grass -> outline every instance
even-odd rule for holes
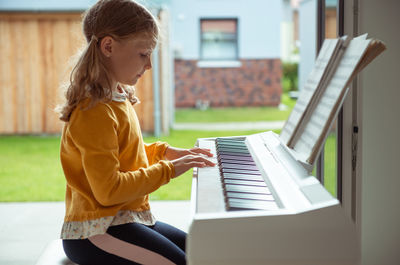
[[[61,169],[58,152],[59,148],[59,137],[11,136],[1,136],[0,141],[0,201],[55,201],[64,199],[65,187],[65,181]]]
[[[221,122],[228,121],[232,122],[249,121],[275,121],[286,120],[292,109],[296,101],[292,99],[286,94],[282,94],[282,104],[286,106],[287,108],[283,110],[275,107],[236,107],[214,108],[210,108],[205,110],[193,109],[195,108],[188,109],[184,108],[175,110],[175,121],[178,123],[203,122]]]
[[[65,181],[59,159],[59,136],[0,136],[0,202],[23,201],[60,201],[64,200],[65,190]],[[171,131],[170,135],[157,139],[153,137],[145,137],[145,142],[152,142],[157,140],[166,141],[174,146],[185,148],[193,147],[197,138],[217,136],[240,135],[255,133],[255,131],[219,131],[215,132],[193,131]],[[190,194],[192,171],[190,170],[178,178],[172,180],[169,184],[162,187],[151,195],[151,199],[158,200],[189,200]]]
[[[17,201],[64,201],[65,187],[65,181],[59,160],[59,136],[0,136],[0,201],[4,202]],[[196,122],[249,121],[274,120],[286,120],[295,102],[284,93],[281,100],[289,109],[281,111],[276,108],[261,107],[257,108],[233,108],[209,109],[205,111],[197,110],[177,110],[176,122]],[[254,134],[260,131],[177,131],[171,130],[170,135],[159,138],[145,137],[145,142],[153,142],[159,140],[168,142],[173,146],[185,148],[193,147],[197,138]],[[188,200],[190,196],[192,170],[190,170],[159,189],[150,196],[152,200]],[[336,183],[335,140],[334,136],[328,136],[325,148],[325,160],[328,161],[325,166],[325,186],[332,194],[336,195]]]
[[[0,136],[0,201],[59,201],[64,200],[65,186],[65,181],[59,160],[59,136]],[[290,108],[283,111],[276,108],[261,107],[257,108],[231,108],[202,110],[178,110],[176,114],[176,122],[182,122],[205,121],[209,122],[238,121],[282,120],[287,118],[294,103],[285,93],[282,97],[282,102]],[[172,130],[169,136],[165,136],[158,139],[151,137],[145,137],[145,142],[153,142],[157,140],[165,141],[174,146],[185,148],[193,147],[197,138],[223,136],[252,134],[258,131],[176,131]],[[192,170],[188,170],[184,175],[172,180],[169,184],[162,187],[150,196],[152,200],[189,200],[191,184]]]
[[[64,200],[65,188],[65,181],[59,161],[59,137],[55,136],[39,137],[41,136],[0,136],[0,201],[4,202],[17,201],[60,201]],[[193,146],[197,138],[242,135],[257,133],[258,131],[171,131],[171,134],[157,139],[153,137],[145,137],[145,142],[153,142],[157,140],[165,141],[174,146],[185,148],[189,148]],[[190,170],[178,178],[172,180],[169,184],[162,187],[151,195],[151,200],[188,200],[190,197],[192,170]],[[335,162],[326,163],[325,174],[325,186],[334,196],[336,193]],[[335,138],[331,135],[326,142],[325,151],[327,161],[334,161]]]
[[[335,197],[336,197],[337,190],[336,183],[336,171],[337,167],[336,158],[337,153],[336,152],[336,138],[335,134],[330,134],[332,135],[329,135],[326,141],[324,149],[324,157],[325,162],[324,165],[324,185],[327,190]]]

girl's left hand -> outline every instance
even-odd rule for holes
[[[166,150],[165,153],[165,158],[169,160],[173,160],[188,155],[197,155],[201,154],[206,156],[209,157],[213,157],[213,155],[210,151],[210,149],[207,149],[196,147],[189,149],[176,148],[176,147],[169,146]]]

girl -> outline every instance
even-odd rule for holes
[[[156,21],[149,11],[142,6],[130,0],[101,0],[86,12],[83,21],[83,32],[88,43],[78,62],[72,71],[65,104],[59,108],[60,117],[65,123],[62,134],[60,156],[63,169],[67,181],[66,196],[66,213],[61,235],[66,255],[73,261],[79,264],[111,265],[120,264],[185,264],[185,233],[169,225],[155,220],[150,210],[148,195],[166,183],[193,167],[215,166],[206,158],[213,155],[207,150],[198,148],[186,149],[175,148],[161,142],[146,145],[143,141],[137,117],[132,106],[137,101],[131,88],[151,65],[151,54],[156,44],[158,36],[158,27]]]

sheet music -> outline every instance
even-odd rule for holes
[[[333,122],[348,90],[349,83],[354,75],[355,69],[363,56],[371,40],[366,40],[362,38],[357,38],[352,40],[345,52],[341,61],[331,80],[323,93],[309,120],[306,120],[302,131],[300,132],[298,140],[294,144],[293,149],[299,154],[302,161],[306,161],[312,165],[315,161],[316,157],[319,152]]]
[[[323,44],[317,58],[315,65],[307,79],[305,84],[301,91],[300,97],[299,98],[283,128],[280,135],[281,140],[285,143],[288,143],[297,127],[302,117],[304,112],[309,104],[312,97],[316,89],[320,87],[323,76],[327,67],[332,61],[333,55],[337,51],[340,44],[340,39],[326,39]]]

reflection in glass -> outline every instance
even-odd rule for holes
[[[237,59],[237,19],[225,19],[215,20],[201,19],[201,56],[202,60],[233,60]]]

